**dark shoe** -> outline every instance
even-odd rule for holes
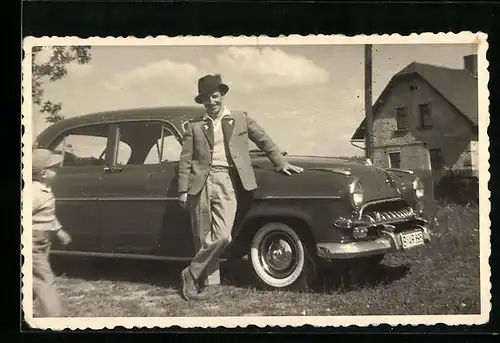
[[[196,286],[195,281],[189,270],[189,266],[181,272],[182,286],[182,293],[183,297],[187,300],[189,300],[195,297],[198,293],[197,287]]]
[[[222,288],[218,285],[211,285],[207,286],[203,286],[200,291],[196,296],[191,299],[195,300],[205,300],[214,298],[219,296],[222,295]]]

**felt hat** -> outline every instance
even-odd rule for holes
[[[204,99],[212,93],[218,90],[223,96],[229,91],[229,87],[223,83],[220,75],[216,74],[217,75],[206,75],[198,80],[198,94],[195,98],[195,102],[200,104],[203,103]]]

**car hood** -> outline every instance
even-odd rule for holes
[[[347,159],[328,157],[300,156],[290,155],[286,157],[289,163],[302,167],[306,171],[332,173],[344,178],[347,180],[352,177],[357,178],[363,185],[365,192],[365,201],[370,201],[394,197],[399,197],[401,190],[397,181],[389,172],[381,168],[372,165],[368,165],[363,161],[355,161]],[[254,165],[265,168],[267,166],[272,167],[265,156],[260,156],[254,159]]]

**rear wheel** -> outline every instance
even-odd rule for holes
[[[287,289],[302,290],[306,288],[313,275],[315,269],[314,262],[304,242],[296,230],[285,224],[281,223],[268,223],[259,229],[254,236],[251,243],[249,255],[253,271],[260,285],[267,289]]]

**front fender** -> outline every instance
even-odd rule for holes
[[[421,205],[417,200],[414,195],[413,182],[417,176],[414,172],[409,170],[395,169],[385,169],[391,176],[394,180],[401,194],[401,197],[409,203],[416,210],[422,210],[418,207]]]
[[[319,198],[305,197],[275,197],[259,198],[254,200],[250,209],[244,217],[239,220],[233,231],[233,241],[229,250],[231,255],[244,255],[254,235],[258,229],[267,223],[274,222],[279,222],[284,223],[299,231],[298,233],[307,241],[312,244],[319,241],[342,241],[344,238],[341,231],[335,230],[331,223],[335,219],[347,215],[347,209],[344,207],[337,196]]]

